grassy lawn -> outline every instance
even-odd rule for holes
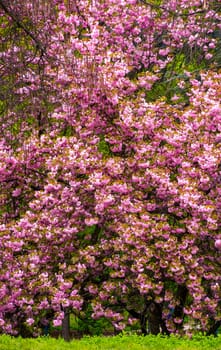
[[[79,340],[74,340],[68,343],[65,342],[61,339],[56,339],[45,337],[34,339],[13,338],[2,334],[0,337],[0,350],[99,350],[165,350],[221,350],[221,336],[216,338],[212,337],[196,336],[191,340],[190,339],[178,338],[174,336],[170,337],[150,336],[145,337],[137,336],[125,336],[127,335],[111,337],[85,337]]]

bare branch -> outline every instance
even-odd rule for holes
[[[21,21],[6,5],[4,1],[5,0],[0,0],[0,6],[3,10],[17,25],[20,28],[33,40],[37,49],[41,51],[41,54],[45,53],[45,49],[42,44],[34,34],[24,25]]]

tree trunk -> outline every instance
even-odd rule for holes
[[[167,328],[165,321],[163,319],[162,318],[161,323],[160,327],[161,325],[162,334],[167,335],[169,336],[170,334],[170,332]]]
[[[68,311],[65,311],[64,320],[63,318],[62,325],[62,336],[65,341],[70,341],[70,315]]]
[[[221,320],[219,321],[214,321],[207,333],[208,337],[209,335],[213,335],[217,336],[217,332],[219,328],[221,325]]]
[[[162,323],[162,313],[161,309],[159,305],[153,302],[152,302],[149,307],[148,310],[148,317],[149,333],[155,335],[159,334],[160,332],[160,327]]]
[[[141,315],[140,320],[141,331],[143,335],[147,335],[147,317],[145,315]]]
[[[177,294],[177,298],[180,302],[180,304],[175,307],[173,315],[173,318],[181,318],[182,320],[182,322],[178,325],[177,323],[176,328],[177,330],[181,330],[183,326],[184,318],[184,309],[186,301],[188,294],[188,290],[186,287],[186,286],[181,285],[179,286],[178,287]]]

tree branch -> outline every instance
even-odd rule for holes
[[[36,48],[40,50],[42,55],[45,53],[45,49],[42,45],[42,44],[38,39],[20,20],[5,4],[4,0],[0,0],[0,6],[7,15],[15,22],[17,26],[23,30],[35,43]]]
[[[151,2],[143,0],[140,0],[142,3],[155,9],[162,10],[168,12],[169,14],[176,15],[178,17],[187,17],[198,14],[206,13],[209,10],[204,8],[201,10],[195,11],[188,13],[177,13],[169,9],[167,9],[163,6],[151,3]]]

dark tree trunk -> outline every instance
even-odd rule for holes
[[[162,334],[166,335],[170,335],[170,333],[168,329],[167,328],[165,321],[163,319],[162,318],[161,323],[160,327],[161,325]]]
[[[140,320],[141,331],[143,335],[147,335],[147,317],[145,315],[141,315]]]
[[[143,335],[147,335],[149,333],[157,335],[161,330],[163,334],[169,335],[170,333],[167,328],[165,322],[162,317],[162,306],[159,304],[153,302],[147,301],[142,312],[137,312],[136,310],[127,308],[125,303],[120,303],[130,314],[133,317],[139,320],[140,324],[141,331]],[[149,332],[148,333],[147,326],[147,321],[148,323]]]
[[[156,304],[157,303],[152,302],[149,307],[148,310],[148,319],[149,333],[155,335],[156,335],[160,333],[160,327],[163,321],[162,320],[162,313],[160,305]]]
[[[183,326],[184,316],[184,309],[186,301],[188,294],[188,288],[187,290],[186,286],[180,285],[179,287],[178,285],[177,296],[177,297],[180,302],[180,304],[175,307],[173,315],[174,318],[179,318],[183,319],[183,321],[178,325],[176,325],[176,329],[178,330],[182,328]]]
[[[221,320],[217,321],[214,321],[207,333],[208,337],[209,335],[213,335],[217,336],[217,333],[218,329],[221,325]]]
[[[63,318],[62,325],[62,336],[65,341],[70,341],[70,315],[68,311],[65,311],[64,320]]]

